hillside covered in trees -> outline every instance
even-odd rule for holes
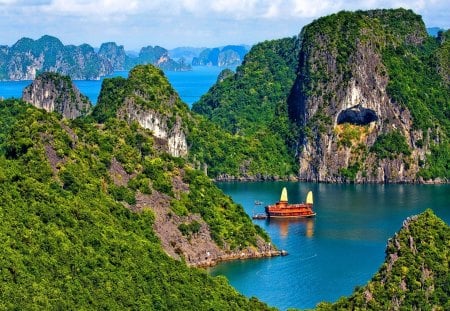
[[[82,117],[72,121],[33,107],[18,100],[0,101],[0,198],[2,202],[0,212],[2,251],[0,255],[2,281],[0,285],[0,308],[11,309],[70,309],[74,307],[81,309],[153,309],[160,310],[207,309],[246,310],[267,309],[265,305],[240,295],[222,278],[210,278],[205,271],[187,267],[183,244],[198,239],[199,234],[205,235],[225,250],[232,251],[238,247],[251,247],[268,237],[254,226],[241,208],[225,196],[205,177],[188,166],[183,159],[173,157],[155,148],[155,140],[151,133],[134,124],[112,118],[100,125],[91,118]],[[157,227],[160,223],[161,209],[166,220],[177,226],[179,240],[173,240],[175,248],[172,258],[170,250],[163,250]]]

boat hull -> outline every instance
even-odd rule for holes
[[[311,213],[313,214],[303,215],[282,215],[268,214],[267,217],[270,218],[311,218],[316,216],[316,213]]]
[[[312,210],[312,204],[287,204],[287,202],[278,202],[274,205],[270,205],[265,208],[266,213],[269,218],[308,218],[313,217],[317,214]]]

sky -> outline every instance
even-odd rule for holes
[[[169,1],[157,0],[28,0],[0,0],[0,44],[12,45],[22,37],[37,39],[44,35],[51,35],[60,39],[65,45],[72,44],[78,45],[87,43],[94,47],[99,47],[101,43],[113,41],[129,50],[139,51],[142,46],[159,45],[169,49],[181,46],[212,47],[234,44],[246,44],[251,45],[261,41],[298,35],[302,27],[317,18],[343,10],[353,11],[380,8],[396,8],[401,7],[411,9],[422,16],[427,27],[437,26],[446,29],[450,28],[450,0],[444,0],[261,0],[173,0]]]

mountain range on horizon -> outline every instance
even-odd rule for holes
[[[129,70],[138,64],[151,64],[166,71],[184,71],[191,70],[191,65],[206,65],[235,66],[240,64],[248,50],[248,46],[228,46],[217,48],[178,48],[170,51],[160,46],[148,46],[141,48],[139,52],[126,51],[123,45],[118,45],[114,42],[103,43],[99,48],[94,48],[88,44],[76,45],[65,45],[56,37],[45,35],[36,40],[24,37],[20,39],[10,47],[6,45],[0,45],[0,80],[32,80],[41,72],[47,71],[60,73],[76,80],[96,80],[117,70]],[[192,62],[200,57],[201,61]]]

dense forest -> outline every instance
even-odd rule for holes
[[[276,173],[280,176],[285,177],[295,173],[297,166],[294,160],[294,153],[293,148],[296,143],[296,130],[294,125],[288,118],[286,99],[295,80],[296,58],[298,51],[298,43],[296,37],[278,40],[268,41],[255,45],[246,56],[242,65],[238,67],[234,75],[227,71],[219,78],[217,83],[198,102],[194,104],[192,110],[205,116],[215,124],[222,128],[235,137],[247,138],[255,144],[260,144],[265,152],[261,154],[266,157],[265,162],[269,165],[273,163],[283,168]],[[241,172],[230,172],[233,174]]]
[[[255,243],[255,238],[260,230],[253,226],[243,210],[226,197],[208,180],[188,167],[183,159],[171,157],[164,153],[158,153],[153,147],[154,142],[151,132],[112,118],[100,126],[91,118],[81,118],[71,121],[15,100],[0,101],[0,195],[2,203],[0,213],[2,251],[0,255],[2,281],[0,285],[0,308],[5,309],[80,309],[136,309],[177,310],[190,309],[207,310],[268,309],[264,304],[240,296],[223,278],[210,278],[205,271],[187,267],[183,261],[176,261],[165,254],[152,228],[155,218],[151,205],[132,212],[138,193],[146,194],[160,192],[172,197],[173,214],[200,213],[210,226],[212,237],[219,243],[227,243],[230,248]],[[115,183],[109,169],[113,161],[117,161],[134,176],[124,186]],[[190,184],[190,191],[184,195],[174,188],[172,180],[179,176]]]

